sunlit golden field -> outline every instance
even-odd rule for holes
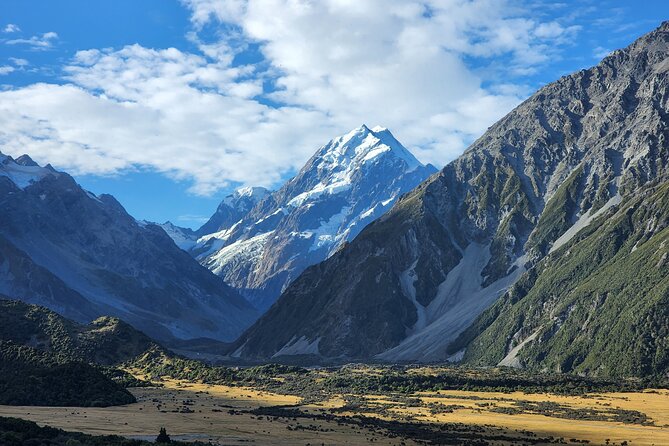
[[[286,427],[298,424],[289,419],[273,421],[266,417],[228,414],[229,409],[248,409],[260,406],[293,404],[298,400],[294,397],[271,394],[244,388],[181,383],[167,379],[164,388],[144,388],[132,389],[139,403],[125,406],[105,408],[69,408],[0,406],[0,416],[12,416],[34,421],[41,425],[47,425],[73,431],[79,431],[92,434],[116,434],[134,438],[154,439],[160,427],[165,427],[173,439],[210,441],[227,445],[259,444],[266,445],[327,444],[331,445],[364,443],[373,438],[375,444],[387,445],[400,444],[397,440],[389,439],[367,430],[338,425],[333,422],[313,422],[303,423],[306,429],[290,430]],[[417,443],[404,442],[409,446]]]
[[[221,444],[293,445],[298,444],[421,444],[398,435],[394,436],[384,429],[338,422],[358,415],[399,423],[422,423],[435,426],[454,422],[481,427],[486,432],[503,432],[508,437],[524,431],[523,438],[550,438],[570,444],[587,441],[591,444],[607,444],[656,445],[669,445],[669,391],[663,390],[628,393],[611,393],[577,396],[469,391],[420,392],[411,394],[357,395],[333,395],[322,401],[309,403],[294,395],[283,395],[260,389],[194,383],[164,378],[162,387],[132,389],[139,403],[119,407],[103,408],[0,407],[0,416],[14,416],[69,430],[97,434],[118,434],[132,438],[153,439],[161,426],[165,426],[174,439],[210,441]],[[245,412],[259,407],[289,407],[298,409],[307,416],[326,413],[336,413],[337,419],[296,418],[255,415]],[[647,417],[642,420],[616,420],[616,414],[640,413]],[[513,441],[492,441],[488,444],[513,444]],[[585,414],[599,419],[577,419]],[[352,399],[358,401],[357,406],[351,406]]]
[[[410,414],[420,421],[437,422],[455,422],[496,425],[516,429],[525,429],[542,434],[563,437],[567,440],[573,438],[590,441],[595,444],[606,444],[607,438],[611,444],[626,441],[631,444],[644,445],[669,445],[669,392],[665,390],[640,393],[616,393],[593,395],[586,398],[578,396],[565,396],[545,394],[525,394],[518,392],[507,394],[482,392],[441,391],[437,395],[426,393],[419,396],[423,402],[465,406],[450,413],[439,412],[433,413],[424,407],[402,407],[394,410],[403,415]],[[512,407],[516,401],[544,402],[549,401],[573,408],[584,409],[594,408],[598,411],[605,411],[609,408],[615,408],[638,411],[647,415],[653,425],[630,424],[620,422],[577,420],[551,417],[536,413],[507,414],[491,412],[490,407]]]

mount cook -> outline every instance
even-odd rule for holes
[[[230,355],[254,360],[301,355],[339,360],[430,361],[459,360],[480,365],[507,365],[589,373],[640,375],[669,372],[668,320],[669,272],[667,268],[669,177],[669,21],[593,66],[545,86],[490,128],[457,159],[402,198],[392,208],[324,262],[311,267],[290,284],[278,300],[229,350]]]

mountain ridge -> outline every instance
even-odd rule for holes
[[[80,322],[87,322],[104,314],[118,316],[160,340],[208,337],[221,340],[231,340],[256,317],[256,310],[220,279],[198,264],[190,255],[178,248],[159,226],[135,221],[111,195],[97,196],[83,189],[68,175],[48,167],[39,167],[27,157],[22,157],[25,166],[3,155],[0,170],[0,291],[10,297],[50,307]]]
[[[329,259],[310,268],[288,287],[276,304],[229,349],[232,355],[257,359],[275,357],[280,353],[317,355],[326,358],[438,361],[461,359],[463,352],[450,350],[448,346],[521,277],[559,244],[565,245],[598,214],[613,211],[651,181],[664,176],[667,170],[667,79],[669,48],[668,22],[624,49],[614,52],[593,68],[565,76],[542,88],[490,128],[457,159],[398,201],[392,210],[367,227],[361,234]],[[468,277],[458,265],[471,265],[478,272]]]
[[[217,233],[201,236],[197,244],[191,251],[202,264],[223,277],[261,310],[268,308],[284,287],[308,266],[328,257],[344,242],[352,239],[367,224],[385,212],[399,196],[412,188],[437,169],[430,165],[424,166],[385,128],[362,125],[348,133],[333,139],[317,151],[297,174],[276,191],[265,195],[257,203],[241,220]]]

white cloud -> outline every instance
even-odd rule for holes
[[[534,32],[535,36],[544,39],[551,39],[562,38],[566,36],[572,36],[580,30],[580,26],[572,25],[574,26],[565,27],[561,25],[557,22],[553,21],[553,22],[542,23],[536,27]]]
[[[21,58],[17,58],[11,57],[8,59],[15,65],[19,67],[24,67],[29,65],[29,61],[25,59]]]
[[[567,44],[580,30],[575,26],[564,26],[557,21],[543,22],[525,17],[521,3],[501,0],[406,1],[376,0],[359,1],[351,0],[251,0],[247,1],[185,0],[193,12],[192,19],[197,27],[216,20],[235,26],[248,40],[259,43],[265,57],[280,74],[276,82],[280,90],[269,96],[279,102],[321,111],[339,128],[344,129],[362,122],[387,126],[424,161],[443,164],[459,154],[467,143],[517,104],[523,96],[514,92],[481,88],[484,80],[464,62],[464,57],[477,58],[484,65],[506,57],[503,76],[530,74],[557,54],[557,46]]]
[[[40,84],[0,92],[0,146],[12,155],[29,151],[34,157],[80,173],[109,174],[139,166],[151,168],[180,179],[193,178],[195,193],[208,194],[237,183],[272,186],[288,172],[300,167],[320,145],[362,123],[386,126],[423,161],[442,165],[457,156],[469,142],[518,103],[527,93],[525,85],[509,82],[508,73],[529,72],[555,55],[556,46],[568,43],[578,29],[555,22],[544,23],[524,17],[521,5],[499,0],[404,1],[396,0],[321,0],[187,0],[195,30],[187,35],[202,54],[191,54],[175,49],[148,49],[136,44],[115,50],[80,50],[65,69],[67,85]],[[257,64],[234,66],[235,56],[252,44],[258,45],[265,60]],[[202,28],[224,21],[226,33],[213,41],[206,41]],[[504,82],[495,82],[501,65],[505,66]],[[476,71],[464,61],[473,58],[480,62]],[[47,33],[40,38],[49,43],[58,37]],[[265,91],[267,81],[278,87]]]
[[[200,28],[211,20],[216,19],[226,22],[237,20],[243,14],[246,4],[246,0],[228,0],[224,1],[218,0],[182,0],[184,4],[191,6],[192,14],[191,20]]]
[[[4,33],[10,33],[19,32],[20,30],[19,26],[15,24],[10,24],[7,24],[3,30]]]
[[[135,45],[116,51],[91,51],[77,54],[74,64],[67,68],[71,85],[38,84],[23,88],[0,92],[0,145],[6,153],[18,154],[28,151],[39,161],[49,162],[77,173],[110,174],[137,166],[146,166],[180,179],[195,178],[194,193],[208,194],[234,183],[270,185],[276,183],[287,170],[297,168],[323,140],[318,136],[334,132],[323,113],[292,107],[274,109],[247,98],[252,87],[244,88],[245,82],[234,80],[247,72],[245,68],[223,68],[198,56],[184,53],[175,49],[151,50]]]
[[[43,50],[51,48],[53,45],[54,41],[58,39],[58,34],[55,32],[46,32],[39,36],[33,36],[29,38],[23,38],[13,39],[5,41],[6,44],[11,45],[27,45],[34,49]]]
[[[0,75],[5,75],[15,71],[15,68],[11,66],[6,65],[4,66],[0,66]]]

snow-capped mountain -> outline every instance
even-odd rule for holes
[[[160,224],[147,221],[142,221],[141,224],[155,224],[159,226],[167,233],[177,246],[183,250],[188,251],[194,246],[198,238],[195,231],[189,228],[186,228],[175,225],[170,221]]]
[[[237,221],[227,220],[227,226],[215,220],[222,208],[226,209],[228,198],[222,203],[209,228],[217,231],[201,237],[192,252],[200,262],[237,289],[261,310],[268,308],[276,299],[284,288],[307,267],[328,258],[345,242],[352,240],[363,228],[387,211],[401,195],[407,192],[437,170],[433,166],[421,164],[387,129],[378,127],[371,129],[364,125],[343,136],[334,139],[319,149],[298,174],[277,191],[263,196],[253,208]]]
[[[45,306],[80,322],[87,322],[102,315],[111,315],[121,318],[153,337],[164,341],[205,337],[228,341],[233,339],[257,317],[256,312],[242,297],[177,246],[158,225],[135,221],[111,195],[97,196],[84,190],[66,173],[56,171],[49,166],[41,167],[25,155],[16,159],[0,154],[0,293],[15,299]]]
[[[195,231],[191,229],[178,226],[169,221],[161,224],[150,222],[145,223],[157,224],[171,237],[177,246],[186,251],[192,252],[193,256],[197,256],[198,248],[194,249],[198,243],[199,237],[206,236],[204,240],[214,237],[221,238],[234,224],[242,219],[256,204],[270,193],[268,189],[261,187],[241,187],[226,197],[219,205],[215,213],[205,224]]]
[[[37,164],[27,155],[23,155],[15,160],[10,157],[5,155],[0,152],[0,177],[8,178],[14,185],[22,190],[31,185],[39,181],[43,178],[50,175],[58,176],[58,173],[49,165],[42,167]]]
[[[196,233],[199,236],[215,233],[229,228],[239,221],[254,207],[263,199],[271,193],[268,189],[261,187],[243,187],[238,189],[233,193],[225,197],[218,207],[216,211],[212,216]]]
[[[302,354],[340,360],[431,361],[461,360],[470,364],[524,366],[537,371],[550,370],[606,375],[667,376],[669,365],[667,342],[669,306],[669,69],[669,21],[656,30],[606,57],[597,65],[549,83],[491,127],[460,156],[407,195],[388,212],[325,261],[309,268],[287,288],[279,299],[228,351],[234,356],[256,359]]]

